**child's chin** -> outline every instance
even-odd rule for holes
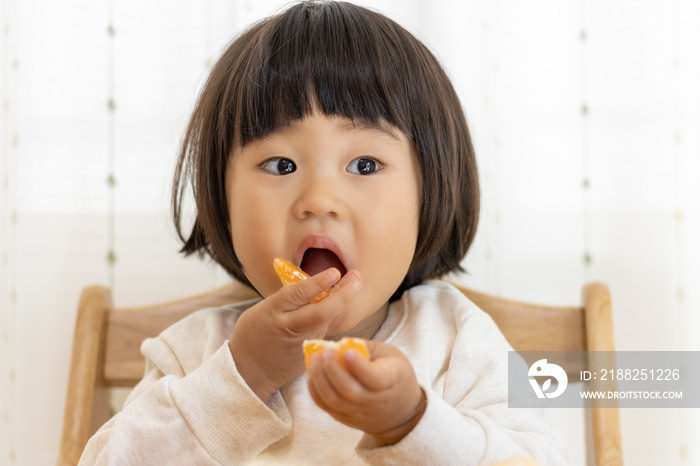
[[[341,315],[331,321],[328,328],[326,335],[326,339],[339,336],[345,334],[353,329],[355,325],[354,325],[347,321],[346,316]]]

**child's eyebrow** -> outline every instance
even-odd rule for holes
[[[391,126],[387,124],[373,123],[361,120],[354,120],[342,126],[342,129],[348,131],[367,130],[372,131],[376,131],[388,136],[395,140],[400,142],[401,140],[395,129]]]

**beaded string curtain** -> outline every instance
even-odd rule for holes
[[[587,121],[589,110],[587,102],[588,95],[587,90],[587,79],[588,57],[586,45],[587,36],[586,23],[586,12],[583,2],[581,3],[580,20],[581,26],[580,30],[581,52],[580,71],[581,69],[581,104],[580,108],[581,116],[581,167],[582,175],[581,184],[583,191],[582,195],[583,203],[582,209],[583,215],[583,228],[582,257],[584,264],[584,280],[587,282],[591,280],[591,264],[592,260],[591,251],[591,210],[589,152],[590,149],[589,140],[590,135]]]
[[[0,462],[14,462],[16,458],[14,420],[16,415],[15,402],[15,383],[16,379],[15,360],[15,317],[17,307],[15,253],[17,241],[16,234],[17,215],[16,210],[16,191],[15,184],[12,180],[16,171],[16,151],[18,146],[16,100],[17,83],[16,74],[18,63],[12,51],[14,47],[11,34],[11,22],[14,17],[14,11],[6,1],[0,4],[0,97],[1,101],[0,116],[0,381],[0,440]]]
[[[483,217],[477,240],[465,263],[470,273],[458,280],[482,290],[515,298],[553,304],[570,303],[586,280],[603,280],[612,287],[618,349],[698,350],[700,290],[687,285],[700,281],[700,218],[700,28],[700,4],[691,0],[597,1],[382,0],[364,3],[393,17],[423,38],[443,61],[465,105],[479,159],[483,189]],[[227,278],[215,268],[178,256],[167,207],[174,157],[187,115],[208,68],[232,34],[289,2],[209,0],[203,2],[122,0],[51,2],[44,0],[0,0],[0,464],[52,464],[56,458],[75,309],[80,288],[94,282],[111,286],[120,305],[141,304],[193,293],[223,283]],[[627,410],[622,413],[623,447],[629,464],[699,464],[700,415],[692,411]],[[581,445],[575,430],[567,438],[574,454]]]

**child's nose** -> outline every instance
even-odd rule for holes
[[[347,215],[346,201],[342,192],[342,188],[339,180],[335,180],[331,177],[320,174],[306,176],[297,199],[294,204],[294,213],[297,218],[303,219],[312,216],[320,218],[324,218],[328,217],[340,220],[344,219]]]

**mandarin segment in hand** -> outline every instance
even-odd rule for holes
[[[349,337],[345,337],[340,340],[339,345],[339,355],[341,358],[346,351],[351,350],[355,350],[366,359],[370,360],[369,359],[369,352],[368,348],[366,344],[363,340],[357,338]]]
[[[341,364],[347,368],[347,366],[343,358],[343,354],[349,350],[357,350],[365,359],[369,359],[369,351],[367,345],[362,339],[350,337],[344,337],[339,341],[333,341],[317,339],[308,340],[304,340],[303,345],[303,349],[306,366],[309,367],[312,355],[318,352],[322,352],[326,349],[330,349],[337,351]]]
[[[314,339],[312,340],[303,340],[303,352],[304,354],[306,367],[309,367],[311,362],[311,356],[316,353],[323,351],[324,347],[325,340]]]
[[[285,259],[275,258],[273,262],[275,271],[284,286],[310,278],[308,274]],[[324,291],[311,300],[311,303],[318,303],[327,295],[328,291]]]
[[[305,279],[310,278],[310,276],[287,260],[279,258],[275,258],[273,263],[275,271],[284,285],[286,285],[304,280]]]

